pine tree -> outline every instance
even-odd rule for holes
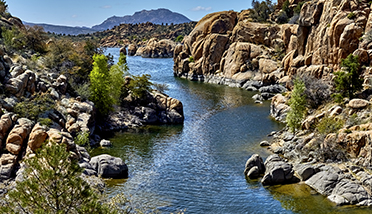
[[[360,65],[358,60],[358,56],[354,56],[353,54],[349,54],[346,58],[341,60],[341,64],[342,70],[338,72],[335,72],[336,78],[335,77],[335,82],[336,90],[339,92],[333,95],[335,98],[337,102],[341,102],[344,97],[353,98],[356,91],[358,91],[362,89],[363,80],[360,76]]]
[[[48,145],[44,145],[42,149],[37,152],[35,156],[27,159],[25,161],[27,167],[25,171],[25,180],[16,184],[16,188],[9,192],[6,201],[7,205],[0,208],[0,213],[80,213],[115,213],[100,203],[97,196],[87,183],[79,177],[82,170],[75,161],[69,159],[69,154],[64,144],[49,143]]]
[[[301,123],[304,118],[305,118],[306,110],[306,96],[304,92],[305,92],[305,83],[298,79],[294,79],[294,87],[289,102],[290,110],[287,115],[286,120],[287,124],[292,132],[294,133],[301,127]]]

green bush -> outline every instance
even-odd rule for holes
[[[306,2],[304,1],[300,2],[299,2],[295,8],[293,10],[294,14],[300,14],[302,7]]]
[[[290,109],[287,115],[286,120],[288,126],[293,133],[297,132],[295,131],[299,129],[300,129],[302,120],[305,118],[306,110],[306,102],[305,85],[301,80],[295,78],[294,82],[294,86],[289,103]]]
[[[164,84],[153,83],[154,88],[159,91],[163,93],[168,90],[169,90],[169,85],[164,83]]]
[[[74,139],[75,144],[81,146],[89,146],[89,134],[90,136],[89,132],[79,132],[75,138]]]
[[[132,80],[130,82],[127,87],[128,89],[134,97],[141,99],[146,97],[147,93],[151,91],[151,88],[152,84],[150,81],[151,75],[148,74],[144,74],[140,76],[132,76]]]
[[[362,89],[363,79],[359,77],[361,73],[360,69],[360,65],[358,60],[358,56],[353,56],[355,55],[351,54],[346,58],[341,60],[341,64],[342,70],[338,72],[335,72],[336,77],[334,80],[336,88],[336,89],[338,93],[333,94],[334,99],[335,97],[336,102],[342,102],[343,98],[347,97],[348,98],[352,98],[354,97],[354,93]]]
[[[47,118],[39,118],[38,121],[40,124],[40,125],[50,127],[53,123],[53,121],[51,119]]]
[[[112,110],[112,105],[115,103],[111,95],[110,97],[110,76],[109,71],[107,65],[107,57],[104,55],[94,55],[93,58],[94,62],[93,63],[93,68],[89,76],[90,78],[90,93],[91,95],[90,100],[93,101],[100,114],[104,115],[108,114],[108,112]]]
[[[36,122],[37,120],[43,116],[46,112],[51,110],[55,108],[55,103],[54,99],[52,99],[50,94],[44,93],[46,94],[37,94],[33,96],[30,98],[24,98],[24,100],[16,104],[14,108],[14,113],[18,114],[20,118],[21,117],[27,118]]]
[[[321,134],[326,135],[330,133],[335,133],[339,130],[344,126],[344,121],[340,120],[342,119],[338,119],[331,117],[325,117],[318,123],[317,128],[318,132]]]
[[[178,37],[177,35],[177,39],[176,37],[175,42],[183,42],[181,41],[185,38],[184,37],[183,35],[179,35]]]
[[[25,178],[22,182],[18,182],[15,188],[10,191],[5,198],[5,206],[0,207],[0,213],[77,213],[116,213],[115,210],[111,210],[100,202],[96,192],[91,188],[89,184],[80,177],[82,170],[75,160],[69,160],[70,153],[67,150],[65,144],[50,143],[49,145],[44,145],[41,150],[37,151],[35,157],[26,158],[24,161],[27,167],[25,169]]]
[[[289,16],[291,12],[290,8],[289,7],[290,5],[289,0],[285,0],[287,1],[283,2],[282,9],[282,11],[286,13],[287,16]]]
[[[193,56],[190,56],[189,58],[189,62],[194,62],[194,60]]]
[[[267,22],[269,19],[271,14],[275,11],[275,7],[272,3],[271,0],[264,0],[261,2],[254,0],[252,2],[253,9],[250,9],[250,18],[257,22]]]
[[[356,14],[354,12],[350,12],[347,16],[347,18],[352,19],[356,18]]]

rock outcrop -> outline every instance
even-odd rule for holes
[[[294,171],[292,165],[286,162],[280,157],[275,154],[268,157],[265,162],[265,167],[266,169],[265,174],[261,181],[262,184],[265,185],[284,184],[289,183],[294,183],[299,181],[299,179],[294,175]]]
[[[226,83],[214,80],[224,78],[230,80],[226,82],[234,82],[242,84],[249,80],[260,80],[267,84],[272,84],[283,78],[305,73],[318,78],[331,79],[333,72],[339,70],[340,60],[352,53],[358,56],[361,63],[370,66],[370,53],[372,48],[370,39],[362,35],[372,29],[370,13],[371,9],[367,1],[350,0],[340,0],[336,1],[326,0],[317,0],[315,1],[307,1],[302,7],[299,17],[298,24],[286,24],[280,25],[255,23],[251,22],[248,10],[240,12],[226,11],[209,14],[200,20],[190,34],[183,40],[184,44],[179,44],[174,50],[174,75],[188,79],[221,84]],[[294,6],[299,2],[289,1]]]
[[[173,56],[173,52],[176,44],[173,40],[165,39],[159,40],[155,38],[151,38],[146,44],[146,45],[137,49],[136,54],[137,56],[141,56],[145,58],[172,58]]]

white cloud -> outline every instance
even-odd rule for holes
[[[71,18],[75,18],[79,17],[75,14],[71,16],[73,17]]]
[[[101,7],[101,8],[105,9],[109,9],[113,7],[110,5],[106,5]]]
[[[213,8],[211,7],[206,7],[198,6],[191,9],[193,11],[209,11]]]

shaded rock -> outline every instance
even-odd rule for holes
[[[270,185],[281,184],[298,182],[299,180],[298,178],[294,176],[294,171],[291,165],[285,162],[284,161],[279,155],[275,154],[270,156],[266,159],[265,163],[265,167],[266,169],[265,174],[261,181],[262,185]]]
[[[123,48],[120,48],[119,52],[125,54],[123,55],[127,55],[127,52],[126,47],[121,47]]]
[[[329,197],[327,198],[338,205],[348,205],[363,204],[365,200],[366,201],[370,200],[371,197],[363,187],[363,186],[353,182],[344,179],[337,184],[333,190],[331,195],[327,196]]]
[[[299,178],[303,181],[305,181],[309,179],[312,176],[319,171],[317,168],[311,165],[307,164],[299,164],[295,165],[294,169]]]
[[[260,146],[264,147],[269,146],[270,146],[270,143],[267,141],[262,141],[261,143],[260,141]]]
[[[245,167],[244,174],[248,176],[250,178],[256,178],[258,177],[265,172],[265,167],[262,159],[258,154],[254,154],[248,159],[245,165]],[[256,169],[253,169],[254,168]]]
[[[16,155],[8,154],[2,154],[0,158],[0,181],[6,180],[10,178],[12,174],[14,169],[17,162],[16,161],[17,157]]]
[[[281,122],[285,122],[286,118],[286,116],[290,108],[287,104],[286,106],[287,98],[280,94],[278,94],[274,96],[271,101],[270,111],[270,115],[276,120]]]
[[[128,47],[128,56],[134,56],[136,54],[137,50],[137,46],[133,44],[130,44]]]
[[[8,113],[3,115],[2,114],[0,121],[0,148],[1,150],[6,136],[10,130],[10,129],[13,125],[12,114]]]
[[[339,175],[333,172],[329,171],[322,171],[317,173],[308,179],[305,183],[314,189],[319,193],[323,195],[331,195],[332,191],[339,181]]]
[[[128,176],[128,168],[122,159],[110,156],[111,155],[104,154],[102,155],[96,156],[91,159],[90,163],[94,170],[96,170],[98,175],[104,178],[127,178]]]

